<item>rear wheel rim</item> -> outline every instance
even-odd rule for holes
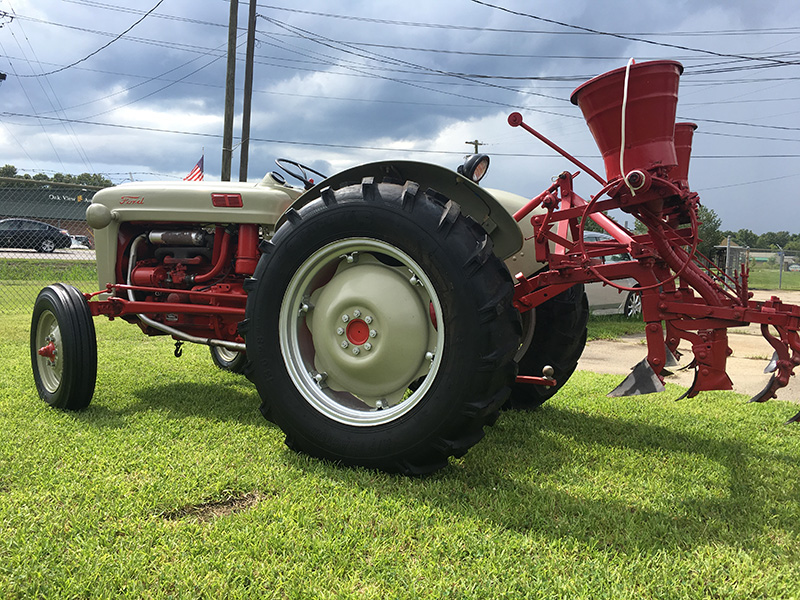
[[[241,354],[237,351],[228,349],[220,346],[221,347],[213,347],[214,351],[217,355],[220,360],[224,362],[229,363],[234,362]]]
[[[59,324],[54,314],[50,310],[45,310],[40,315],[37,326],[35,342],[38,349],[37,356],[37,366],[41,382],[48,393],[53,394],[59,389],[63,375],[63,346]],[[41,352],[51,344],[53,345],[52,351],[45,354]]]
[[[399,419],[420,403],[435,383],[441,366],[445,335],[442,305],[431,281],[420,265],[402,250],[384,241],[368,238],[348,238],[331,243],[312,253],[298,268],[287,287],[282,303],[279,321],[279,344],[288,373],[298,391],[309,405],[324,416],[343,424],[362,427],[382,425]],[[386,289],[391,291],[389,302]]]

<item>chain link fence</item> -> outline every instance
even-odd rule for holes
[[[0,314],[9,315],[30,314],[38,292],[48,284],[59,281],[71,283],[83,291],[95,291],[97,286],[93,233],[86,223],[85,211],[98,187],[63,184],[6,178],[0,178]]]
[[[746,265],[749,270],[749,289],[774,290],[800,290],[800,251],[775,248],[764,249],[744,247],[733,244],[715,247],[713,262],[730,277],[741,271],[742,265]]]

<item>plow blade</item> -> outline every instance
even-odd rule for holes
[[[665,346],[666,358],[665,367],[679,367],[679,363],[677,359],[670,349]]]
[[[763,402],[776,397],[776,391],[780,386],[776,384],[776,376],[773,374],[764,388],[750,399],[749,402]]]
[[[654,371],[646,358],[636,365],[628,376],[613,390],[606,395],[609,397],[619,397],[639,395],[660,392],[665,390],[664,385],[658,376]]]

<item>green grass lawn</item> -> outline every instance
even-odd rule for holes
[[[0,260],[0,315],[12,315],[31,311],[38,292],[47,285],[56,282],[68,282],[84,292],[93,292],[98,290],[96,266],[94,260],[62,260],[16,258]]]
[[[770,269],[768,268],[757,267],[751,269],[749,273],[749,285],[750,289],[774,290],[778,290],[780,285],[780,289],[789,290],[800,290],[800,272],[796,272],[784,271],[782,274],[779,269],[775,268]]]
[[[800,428],[781,425],[799,407],[782,401],[748,406],[741,395],[717,392],[675,402],[681,390],[671,385],[660,395],[621,399],[604,397],[619,378],[579,372],[541,411],[503,414],[481,443],[441,472],[420,480],[337,466],[295,454],[284,446],[281,431],[260,416],[256,391],[245,379],[213,368],[207,349],[189,345],[177,360],[170,339],[144,337],[129,323],[98,320],[99,379],[91,408],[78,414],[51,409],[36,397],[30,370],[27,340],[28,314],[0,321],[0,574],[0,598],[91,598],[659,598],[800,598]]]
[[[588,325],[588,330],[587,341],[603,339],[616,339],[623,336],[638,334],[644,334],[645,330],[645,325],[641,317],[635,318],[628,318],[622,315],[590,315]]]

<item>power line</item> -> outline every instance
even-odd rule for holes
[[[265,143],[329,148],[391,152],[397,152],[456,155],[463,155],[463,151],[449,151],[412,148],[389,148],[378,146],[366,146],[350,144],[315,142],[266,138],[251,137],[251,141]],[[62,121],[112,128],[172,134],[221,139],[222,135],[218,134],[178,130],[100,122],[81,119],[68,119],[57,117],[47,117],[6,111],[2,111],[0,116],[4,116]],[[752,154],[750,155],[693,155],[691,160],[700,159],[751,159],[800,158],[800,154]],[[554,154],[509,153],[494,152],[494,156],[530,158],[553,158]],[[594,155],[577,155],[578,158],[598,158]]]
[[[161,5],[164,0],[159,0],[153,8],[152,8],[128,28],[106,44],[82,58],[70,64],[55,70],[49,72],[29,75],[18,75],[21,77],[41,77],[51,75],[65,70],[87,60],[123,37],[130,31],[140,23],[155,10]]]
[[[60,101],[59,95],[55,91],[49,78],[43,77],[35,80],[55,113],[61,112],[66,118],[66,114]],[[78,137],[73,127],[69,124],[64,124],[64,129],[67,135],[70,139],[77,153],[81,158],[88,169],[93,170],[90,159],[82,146]],[[19,29],[32,54],[38,69],[41,69],[41,63],[38,58],[36,51],[22,25],[22,21],[15,24]],[[27,57],[25,49],[23,48],[12,29],[11,34],[30,69],[34,70],[31,62]],[[46,84],[48,89],[44,89]]]
[[[337,14],[271,5],[258,5],[262,8],[293,13],[315,16],[397,26],[401,26],[486,32],[532,34],[539,35],[543,34],[554,35],[588,35],[594,33],[590,31],[563,31],[495,28],[483,26],[470,26],[423,22],[404,21]],[[652,32],[620,33],[617,35],[678,36],[736,35],[768,34],[773,35],[800,35],[800,27],[790,27],[788,28],[774,28],[735,30],[704,30],[693,32]]]
[[[593,34],[612,37],[629,41],[701,53],[719,57],[735,58],[745,60],[760,60],[773,63],[777,65],[798,65],[800,62],[794,61],[786,61],[770,58],[756,58],[735,54],[723,53],[697,48],[663,42],[658,42],[647,39],[624,34],[603,31],[559,21],[511,9],[479,0],[470,0],[471,2],[513,15],[527,18]]]

